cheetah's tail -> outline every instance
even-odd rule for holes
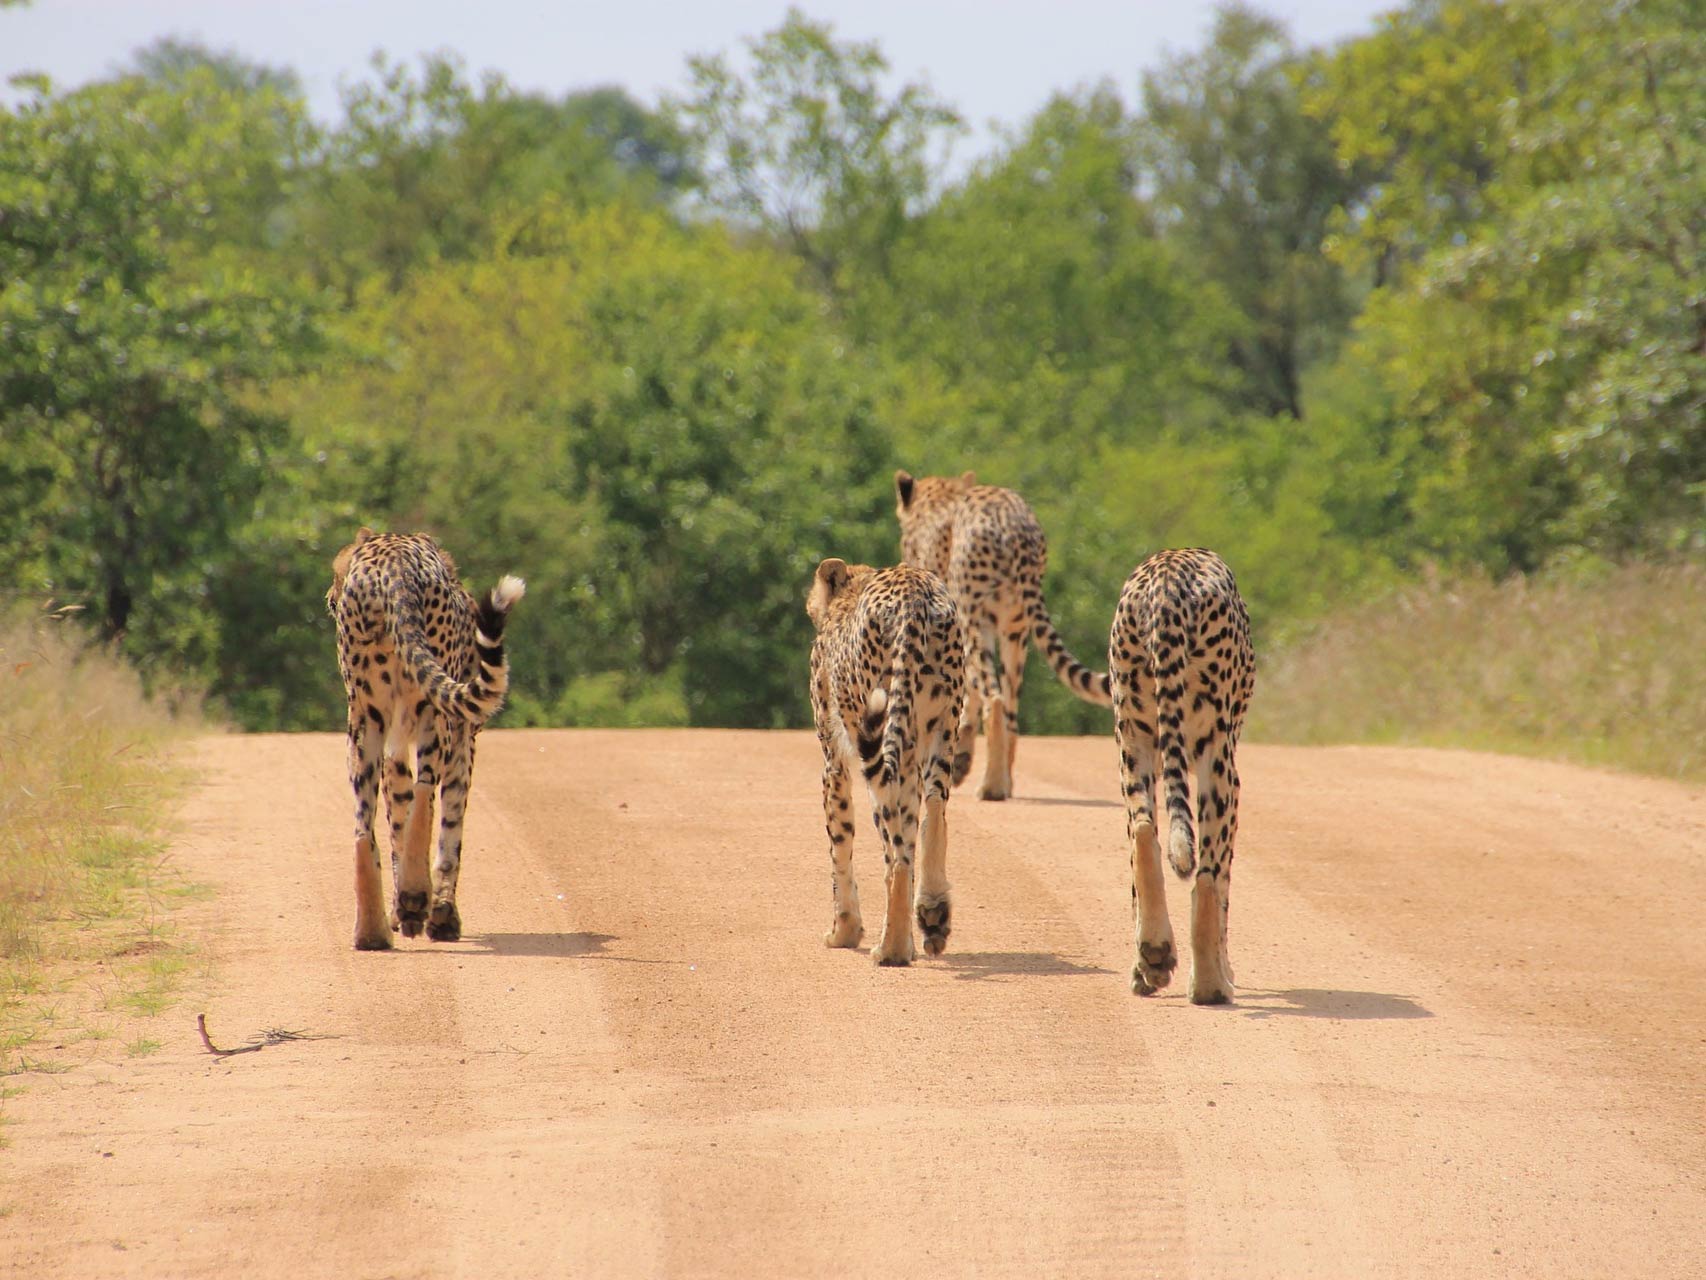
[[[913,676],[904,645],[897,644],[886,690],[880,683],[868,696],[856,737],[856,745],[868,783],[873,788],[891,787],[901,781],[907,731],[913,712]]]
[[[468,687],[472,716],[482,722],[496,713],[507,694],[509,671],[503,640],[508,613],[525,594],[525,580],[506,574],[477,604],[476,648],[480,667],[477,677]]]
[[[525,595],[526,585],[524,579],[511,575],[504,575],[478,604],[480,638],[493,646],[500,646],[507,615],[516,603]]]
[[[1081,663],[1072,655],[1058,634],[1047,609],[1040,586],[1025,589],[1024,603],[1033,636],[1047,661],[1057,677],[1080,699],[1095,705],[1112,706],[1111,684],[1107,673],[1095,671]]]
[[[1183,657],[1169,641],[1158,623],[1152,629],[1149,641],[1153,668],[1156,672],[1156,731],[1161,777],[1168,815],[1170,864],[1181,879],[1188,878],[1197,867],[1196,835],[1189,800],[1185,743],[1185,690],[1181,673],[1185,665]]]
[[[870,692],[857,734],[856,745],[867,779],[874,782],[882,771],[882,742],[889,700],[887,691],[879,685]]]
[[[525,581],[507,574],[477,604],[475,640],[478,668],[473,679],[465,683],[456,681],[441,667],[421,633],[418,622],[399,619],[398,639],[424,695],[441,714],[458,716],[478,726],[491,718],[501,708],[508,689],[509,669],[502,639],[508,614],[525,593]]]

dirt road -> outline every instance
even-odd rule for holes
[[[1111,740],[1025,740],[1015,801],[988,805],[960,791],[948,810],[956,924],[947,956],[896,971],[820,944],[830,913],[815,741],[807,734],[493,731],[482,737],[462,884],[465,941],[355,953],[341,738],[279,735],[202,741],[175,857],[219,894],[194,917],[217,982],[173,1015],[164,1050],[36,1078],[8,1106],[10,1148],[0,1154],[0,1270],[28,1277],[1035,1276],[1692,1276],[1706,1268],[1706,791],[1503,758],[1394,750],[1244,749],[1245,807],[1231,914],[1238,1003],[1198,1009],[1175,986],[1154,1000],[1129,995],[1130,903]],[[218,1042],[285,1028],[309,1036],[222,1060],[204,1052],[193,1021],[201,1007]],[[871,920],[882,868],[867,818],[854,857]],[[1175,929],[1187,938],[1184,886],[1169,884]]]

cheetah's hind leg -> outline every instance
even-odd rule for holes
[[[920,834],[921,857],[915,904],[915,914],[926,956],[937,957],[944,953],[951,930],[950,886],[946,877],[947,835],[946,808],[949,783],[949,768],[945,753],[950,744],[944,739],[941,753],[934,756],[926,771],[926,792],[923,819]]]

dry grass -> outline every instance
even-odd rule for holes
[[[1706,776],[1706,566],[1690,565],[1579,569],[1536,579],[1435,581],[1416,585],[1329,620],[1308,637],[1262,662],[1249,736],[1268,742],[1362,742],[1460,746],[1538,755],[1692,780]]]
[[[111,1033],[100,1020],[158,1011],[188,954],[172,935],[168,913],[176,901],[191,891],[164,865],[159,828],[162,804],[176,787],[166,752],[185,723],[145,697],[134,674],[67,625],[41,619],[0,624],[0,1075],[52,1069],[37,1053],[46,1039],[98,1040]]]

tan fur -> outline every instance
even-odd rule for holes
[[[1227,945],[1230,881],[1240,794],[1235,751],[1254,684],[1254,662],[1247,611],[1228,566],[1210,550],[1163,550],[1143,562],[1125,583],[1110,631],[1109,666],[1128,822],[1136,932],[1132,992],[1148,996],[1169,983],[1177,962],[1166,906],[1156,810],[1156,778],[1163,782],[1169,818],[1169,859],[1180,877],[1193,873],[1191,1000],[1202,1005],[1230,1001],[1234,982]],[[1198,829],[1194,832],[1187,783],[1195,772]]]
[[[354,945],[359,949],[388,949],[394,928],[414,937],[424,928],[435,942],[458,939],[462,924],[456,902],[464,816],[472,774],[475,734],[502,704],[510,673],[502,643],[505,615],[526,589],[519,579],[506,578],[480,602],[460,585],[454,563],[430,536],[376,534],[365,526],[335,557],[326,607],[337,622],[339,663],[348,701],[349,775],[355,795],[357,916]],[[390,828],[394,900],[389,920],[384,916],[382,875],[374,835],[378,790],[383,784]],[[429,865],[435,794],[441,801],[439,852]]]
[[[878,964],[908,964],[914,957],[913,919],[919,922],[926,954],[940,955],[950,933],[950,889],[946,876],[946,802],[952,745],[963,693],[962,648],[955,606],[936,575],[906,566],[881,570],[827,558],[817,568],[805,605],[817,632],[811,653],[811,700],[824,760],[823,799],[832,864],[832,920],[824,941],[831,947],[856,947],[864,931],[851,863],[853,833],[851,769],[864,771],[884,852],[886,897],[883,929],[870,954]],[[915,894],[914,853],[920,840],[925,848]]]
[[[1112,702],[1106,676],[1080,665],[1061,642],[1045,605],[1041,586],[1047,558],[1046,540],[1033,513],[1018,493],[978,483],[970,470],[957,477],[916,477],[897,470],[895,481],[903,561],[930,570],[943,578],[959,612],[965,634],[965,663],[968,681],[952,772],[955,785],[968,775],[980,716],[986,731],[987,761],[979,797],[998,801],[1012,794],[1012,769],[1016,753],[1019,697],[1028,643],[1035,638],[1055,673],[1079,698],[1103,706]]]

